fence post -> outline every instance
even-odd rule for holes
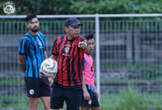
[[[131,64],[133,63],[133,59],[132,48],[133,50],[132,43],[132,32],[128,30],[127,31],[127,35],[126,48],[126,54],[128,63]]]
[[[99,16],[100,15],[96,14],[95,21],[95,28],[96,32],[95,30],[96,34],[95,32],[96,36],[96,83],[97,91],[100,97],[100,45],[99,32],[100,28],[99,25],[100,27],[99,22]]]
[[[141,51],[140,47],[141,47],[140,32],[139,30],[135,28],[134,35],[134,44],[135,58],[135,63],[141,61],[141,56],[140,58]]]

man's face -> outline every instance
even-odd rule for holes
[[[80,25],[78,25],[73,27],[71,26],[65,27],[65,32],[72,37],[75,38],[80,36]]]
[[[92,50],[93,51],[95,46],[95,42],[93,38],[88,40],[87,41],[87,47],[86,52],[90,54],[91,52],[92,54]]]
[[[38,18],[35,18],[31,19],[29,22],[28,20],[27,27],[29,30],[30,31],[34,32],[34,33],[38,32],[39,28],[39,23]]]

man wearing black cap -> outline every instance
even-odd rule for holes
[[[68,18],[65,22],[65,27],[64,27],[66,34],[67,35],[62,36],[58,36],[54,43],[52,51],[52,56],[50,57],[58,61],[58,72],[54,80],[53,86],[53,89],[51,97],[51,108],[55,110],[60,110],[58,109],[63,107],[64,100],[65,101],[67,106],[67,110],[79,110],[80,102],[81,104],[82,94],[82,85],[84,81],[83,79],[82,68],[84,53],[84,51],[87,46],[86,42],[84,38],[80,36],[80,28],[81,24],[79,20],[76,18]],[[84,85],[83,88],[85,87]]]

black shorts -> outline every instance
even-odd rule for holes
[[[25,79],[26,88],[27,92],[27,96],[29,97],[38,98],[36,97],[50,96],[50,87],[49,82],[47,78],[30,78],[28,77],[26,78]]]
[[[88,91],[90,95],[90,100],[84,100],[84,98],[82,94],[82,99],[81,106],[86,107],[99,107],[100,106],[99,103],[98,99],[95,93],[90,90],[88,90]]]
[[[82,88],[81,86],[69,87],[65,87],[58,84],[54,83],[52,87],[54,88],[52,88],[51,103],[51,107],[52,109],[56,109],[63,108],[64,101],[66,102],[67,108],[66,110],[79,110],[81,104],[82,96]]]

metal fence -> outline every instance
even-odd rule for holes
[[[150,17],[138,19],[122,18],[120,20],[112,18],[100,17],[97,15],[95,16],[91,16],[84,18],[83,15],[80,19],[83,24],[81,28],[81,35],[91,32],[96,33],[96,50],[94,53],[94,58],[96,67],[96,71],[98,74],[97,81],[99,82],[97,87],[99,87],[98,91],[100,90],[102,94],[119,94],[120,90],[126,88],[131,85],[135,87],[138,92],[144,94],[160,94],[162,91],[162,68],[161,70],[162,64],[162,21],[158,18],[154,17],[150,19]],[[26,101],[26,97],[25,92],[23,74],[20,70],[17,63],[18,52],[17,51],[19,42],[24,33],[27,32],[24,21],[19,17],[12,19],[9,17],[2,17],[0,20],[0,84],[0,102],[6,103],[13,102],[22,101]],[[40,30],[46,35],[47,43],[47,47],[48,55],[50,56],[52,46],[54,41],[58,35],[64,34],[64,23],[66,16],[59,17],[50,17],[48,18],[40,17]],[[157,98],[162,99],[162,96]]]

